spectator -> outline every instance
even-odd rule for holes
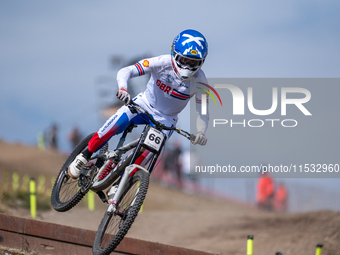
[[[53,150],[58,150],[58,139],[57,135],[58,131],[58,127],[56,123],[54,123],[48,131],[47,135],[47,139],[48,147]]]
[[[281,212],[285,212],[287,209],[287,190],[284,184],[283,183],[279,183],[278,187],[275,193],[274,200],[274,206],[275,210]]]
[[[200,162],[198,157],[193,149],[188,149],[182,153],[180,159],[182,167],[182,174],[183,174],[185,179],[190,181],[195,182],[197,181],[197,177],[196,179],[195,176],[194,170],[195,166],[200,165]]]
[[[263,173],[259,180],[258,179],[257,188],[257,203],[258,207],[262,210],[266,210],[271,211],[273,210],[273,206],[274,188],[274,182],[273,180],[268,173]]]
[[[72,148],[72,149],[76,147],[80,142],[82,140],[82,136],[78,128],[76,127],[75,126],[69,135],[69,140],[71,144]]]
[[[180,188],[182,188],[182,165],[180,160],[180,156],[182,152],[181,147],[179,142],[175,142],[172,149],[169,149],[166,156],[164,164],[164,170],[169,173],[170,172],[175,174],[177,181],[177,186]]]

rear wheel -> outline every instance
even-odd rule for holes
[[[51,195],[51,201],[52,207],[56,210],[60,212],[64,212],[69,210],[73,207],[82,199],[86,192],[82,191],[82,184],[84,179],[80,178],[76,179],[73,179],[68,175],[67,170],[69,166],[78,154],[85,150],[90,139],[92,138],[93,134],[90,135],[83,139],[76,147],[70,155],[66,161],[61,169],[57,178],[54,184]]]
[[[143,171],[138,171],[131,177],[129,179],[123,191],[120,201],[118,203],[116,212],[112,213],[105,212],[104,216],[97,230],[93,246],[93,255],[105,255],[109,254],[117,247],[128,231],[138,214],[146,195],[149,183],[149,174]]]

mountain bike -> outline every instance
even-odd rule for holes
[[[87,144],[94,134],[91,134],[82,140],[69,156],[62,168],[57,178],[52,191],[51,200],[52,207],[56,210],[62,212],[69,210],[77,204],[90,189],[98,194],[102,201],[108,204],[108,208],[104,215],[96,233],[93,245],[93,254],[98,255],[103,255],[111,253],[118,245],[124,237],[134,221],[142,205],[146,195],[149,184],[150,173],[154,170],[158,158],[165,144],[166,137],[162,130],[169,130],[177,133],[192,141],[196,140],[194,135],[175,127],[168,127],[155,120],[152,115],[140,106],[132,101],[128,106],[133,113],[139,114],[148,122],[145,126],[139,138],[125,145],[124,144],[127,134],[131,132],[137,125],[132,124],[124,131],[115,150],[109,150],[107,142],[98,152],[93,154],[88,163],[82,170],[78,179],[72,179],[68,174],[68,167],[78,154],[87,148]],[[111,185],[116,186],[116,191],[109,202],[107,197],[103,191]]]

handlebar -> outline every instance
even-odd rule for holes
[[[155,120],[153,116],[147,111],[139,105],[133,101],[131,100],[127,106],[136,110],[138,115],[138,112],[140,112],[148,116],[151,122],[159,129],[168,130],[172,130],[185,137],[191,141],[193,142],[195,140],[196,136],[188,132],[178,128],[174,127],[169,127]]]

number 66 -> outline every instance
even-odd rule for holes
[[[161,139],[162,138],[157,136],[156,138],[155,134],[150,134],[149,137],[150,142],[151,141],[155,141],[156,144],[159,144],[161,140]]]

